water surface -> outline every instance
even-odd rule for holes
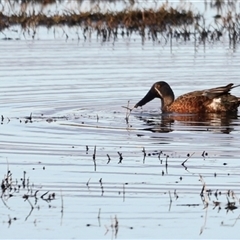
[[[0,63],[0,90],[1,114],[4,118],[1,123],[0,159],[2,180],[6,176],[8,168],[12,173],[12,186],[21,185],[19,192],[12,192],[13,196],[9,198],[9,193],[5,192],[4,201],[0,206],[2,214],[1,219],[2,238],[148,238],[237,238],[239,221],[239,155],[240,127],[239,116],[221,116],[212,115],[205,119],[194,118],[193,116],[161,116],[160,101],[156,99],[141,109],[132,111],[127,124],[125,119],[127,111],[121,106],[133,105],[142,98],[154,82],[162,80],[167,81],[172,87],[176,96],[189,91],[214,87],[231,83],[239,84],[239,65],[240,57],[238,49],[231,49],[227,43],[200,44],[196,46],[194,42],[176,42],[172,45],[147,41],[143,45],[140,37],[136,36],[130,39],[126,38],[113,42],[102,43],[94,39],[86,41],[51,39],[42,40],[0,41],[0,49],[2,56]],[[29,184],[24,188],[22,183],[25,170]],[[225,209],[230,202],[234,202],[237,208],[233,210]],[[46,200],[53,192],[56,196],[52,201]],[[23,198],[24,194],[30,195],[29,202]],[[235,88],[232,93],[239,95],[239,89]],[[36,202],[33,196],[38,189]],[[219,201],[221,209],[214,204]],[[95,145],[95,166],[93,159]],[[203,196],[199,196],[203,189]]]

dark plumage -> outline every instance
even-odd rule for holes
[[[195,91],[181,95],[175,100],[174,94],[169,84],[163,81],[155,83],[148,92],[143,99],[138,102],[134,107],[136,108],[144,105],[149,102],[155,98],[161,98],[162,107],[161,105],[162,112],[190,113],[211,113],[232,112],[236,112],[240,104],[240,98],[230,94],[231,89],[240,86],[240,85],[232,86],[235,85],[231,83],[225,86],[209,89],[199,91]]]

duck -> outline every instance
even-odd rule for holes
[[[230,91],[234,88],[239,87],[240,85],[235,85],[231,83],[227,85],[214,88],[190,92],[182,95],[175,99],[174,93],[172,89],[168,83],[164,81],[161,81],[154,83],[150,89],[147,93],[134,107],[135,108],[141,107],[151,101],[155,98],[160,98],[161,102],[161,107],[162,113],[182,113],[187,114],[210,113],[216,113],[231,112],[229,113],[237,112],[240,104],[240,98],[230,94]]]

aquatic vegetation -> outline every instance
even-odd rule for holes
[[[55,192],[50,193],[49,191],[45,191],[40,187],[35,186],[34,183],[31,183],[29,177],[27,177],[27,174],[25,170],[23,173],[23,177],[19,179],[13,179],[13,174],[9,168],[8,168],[7,172],[4,176],[1,183],[1,198],[2,202],[5,206],[7,209],[12,210],[13,206],[10,207],[10,202],[12,198],[14,198],[18,197],[24,199],[24,201],[28,202],[30,206],[30,211],[27,216],[26,215],[25,221],[29,218],[32,213],[34,209],[40,209],[40,205],[39,201],[44,201],[48,203],[48,207],[51,208],[51,202],[55,200],[56,200],[56,196]],[[17,218],[11,218],[9,215],[9,219],[8,224],[11,225],[12,221],[13,220],[17,220]],[[63,204],[62,206],[62,211],[63,209]],[[44,171],[45,167],[43,167]]]
[[[227,35],[231,45],[235,45],[239,39],[239,24],[240,16],[232,10],[236,7],[236,2],[232,1],[210,1],[210,8],[218,10],[214,17],[214,23],[206,24],[206,20],[203,13],[193,11],[191,5],[184,3],[174,6],[166,2],[159,6],[146,8],[142,8],[138,1],[107,1],[104,3],[121,3],[123,7],[121,10],[116,10],[102,9],[101,6],[102,1],[90,1],[90,6],[92,6],[90,10],[84,10],[80,8],[86,1],[82,0],[77,1],[79,8],[71,8],[62,10],[60,6],[64,4],[64,1],[56,1],[52,0],[36,1],[5,1],[0,9],[0,33],[4,34],[6,39],[9,39],[4,31],[14,26],[20,26],[24,36],[29,35],[34,39],[37,31],[39,27],[45,27],[48,29],[57,27],[61,28],[66,39],[69,37],[67,31],[62,28],[65,27],[70,28],[75,27],[79,41],[82,37],[84,40],[91,39],[93,34],[103,41],[115,40],[120,37],[131,37],[133,33],[140,35],[143,42],[148,39],[154,41],[167,42],[173,39],[187,41],[191,40],[198,41],[205,43],[206,42],[220,41],[224,35]],[[47,11],[43,11],[48,5],[57,7],[54,12],[52,7]]]
[[[76,26],[81,26],[85,37],[86,32],[95,30],[98,36],[100,36],[106,40],[111,37],[117,37],[119,33],[122,35],[129,35],[135,31],[139,32],[141,35],[145,35],[145,29],[148,28],[154,38],[158,32],[166,31],[168,25],[177,26],[184,24],[193,24],[194,18],[192,11],[186,11],[183,9],[176,9],[164,5],[159,9],[155,10],[151,9],[145,10],[125,10],[117,12],[109,12],[105,13],[97,12],[83,12],[71,11],[61,14],[46,15],[40,12],[39,13],[31,12],[33,13],[20,12],[17,14],[5,15],[1,11],[1,31],[5,28],[15,25],[20,25],[24,30],[31,29],[35,29],[40,26],[44,26],[48,28],[55,26],[60,26],[65,25],[69,27]]]

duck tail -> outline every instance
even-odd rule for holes
[[[235,88],[240,86],[240,84],[234,86],[232,86],[231,89]]]

